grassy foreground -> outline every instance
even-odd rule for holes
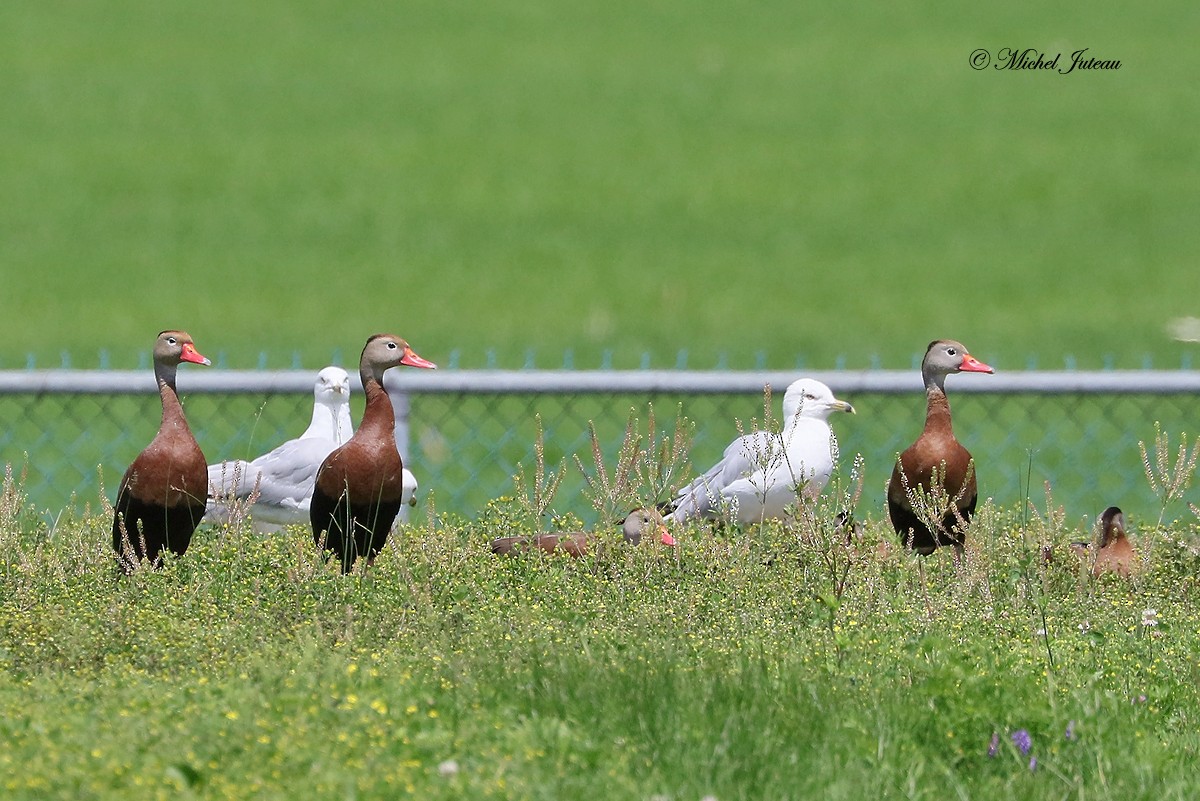
[[[1091,578],[1064,549],[1085,532],[1067,530],[1051,504],[1044,513],[983,509],[963,568],[941,553],[924,564],[886,547],[885,523],[874,521],[848,546],[820,514],[814,524],[757,529],[726,536],[698,530],[685,533],[677,550],[610,548],[582,561],[532,556],[501,560],[489,554],[488,538],[518,526],[516,505],[499,500],[477,521],[401,530],[368,573],[341,579],[318,560],[304,531],[263,540],[238,527],[200,530],[187,556],[159,571],[117,578],[108,550],[104,515],[61,521],[52,533],[27,520],[11,487],[0,508],[0,790],[6,798],[495,798],[730,799],[795,798],[1185,798],[1194,795],[1194,760],[1200,751],[1198,533],[1192,523],[1136,533],[1147,569],[1135,579]],[[1055,559],[1043,561],[1042,545],[1054,546]]]

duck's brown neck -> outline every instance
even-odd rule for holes
[[[366,397],[366,404],[359,432],[367,436],[393,437],[395,422],[394,411],[387,393],[383,387],[381,379],[371,371],[364,369],[361,374]]]
[[[953,436],[950,405],[943,388],[938,382],[927,383],[927,413],[925,425],[925,432],[944,433]]]
[[[162,420],[160,430],[176,425],[181,425],[186,429],[187,425],[182,406],[176,390],[176,365],[155,363],[155,370],[156,378],[159,388],[162,405]]]

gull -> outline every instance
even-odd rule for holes
[[[252,461],[232,460],[208,466],[209,497],[204,520],[211,523],[224,523],[230,521],[235,506],[248,504],[256,489],[259,495],[248,510],[256,531],[268,533],[290,524],[307,523],[316,474],[323,460],[334,450],[349,440],[353,433],[349,404],[350,376],[343,368],[328,366],[319,372],[314,387],[314,403],[311,421],[304,433]]]
[[[736,438],[725,450],[722,459],[702,475],[680,490],[673,502],[672,519],[681,523],[691,519],[725,518],[745,523],[784,518],[800,497],[815,499],[828,482],[838,454],[836,438],[827,420],[834,411],[855,413],[852,405],[835,397],[828,386],[813,379],[801,379],[789,385],[783,400],[784,427],[780,433],[758,431]]]

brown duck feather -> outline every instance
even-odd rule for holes
[[[599,539],[596,534],[584,532],[561,532],[528,536],[514,536],[498,538],[491,542],[492,553],[502,555],[508,555],[536,549],[549,553],[562,553],[575,558],[587,555]],[[635,509],[623,520],[622,531],[625,542],[635,546],[639,544],[647,531],[653,529],[656,533],[654,540],[668,546],[675,546],[675,541],[667,531],[661,514],[654,510]]]
[[[971,455],[956,439],[953,430],[949,402],[944,389],[945,375],[954,372],[993,372],[992,368],[974,359],[960,343],[950,340],[936,340],[929,345],[921,367],[927,396],[927,411],[924,429],[916,441],[900,455],[889,482],[887,494],[889,516],[904,545],[921,554],[928,555],[940,546],[951,545],[961,554],[965,542],[966,526],[974,512],[977,502],[977,482]],[[953,503],[933,532],[914,510],[906,488],[931,493],[936,473],[946,496]]]
[[[186,552],[195,529],[204,513],[207,490],[207,467],[204,456],[187,423],[175,384],[177,365],[183,361],[207,365],[211,362],[197,352],[191,337],[183,331],[164,331],[159,335],[154,352],[154,367],[162,404],[162,417],[158,433],[127,469],[119,485],[112,528],[113,546],[120,568],[130,573],[140,561],[147,560],[154,566],[160,565],[163,551],[168,550],[180,557]]]
[[[383,375],[386,370],[401,364],[432,369],[437,366],[417,355],[402,338],[378,333],[367,340],[360,362],[360,375],[367,398],[362,423],[351,439],[330,454],[319,468],[309,509],[315,544],[339,558],[343,573],[349,572],[360,555],[372,561],[385,544],[391,527],[402,504],[403,486],[403,464],[395,442],[393,408],[383,384]]]
[[[1079,542],[1071,543],[1071,549],[1078,557],[1086,559],[1094,550],[1095,556],[1092,566],[1092,574],[1097,577],[1105,573],[1113,573],[1127,578],[1138,570],[1138,558],[1127,536],[1123,512],[1119,507],[1111,506],[1104,510],[1097,520],[1096,527],[1097,535],[1094,542]]]

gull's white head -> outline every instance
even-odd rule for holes
[[[830,414],[836,411],[855,413],[853,406],[847,402],[837,399],[827,385],[813,379],[801,379],[792,383],[786,391],[783,402],[784,424],[789,424],[798,417],[828,420]]]
[[[328,405],[335,405],[348,402],[350,391],[350,376],[344,369],[334,366],[327,366],[319,372],[314,388],[314,398],[316,402]]]
[[[314,398],[313,415],[309,427],[301,438],[316,437],[331,439],[338,445],[344,444],[353,435],[353,426],[350,415],[350,376],[344,369],[334,366],[327,366],[320,371],[314,387]]]

